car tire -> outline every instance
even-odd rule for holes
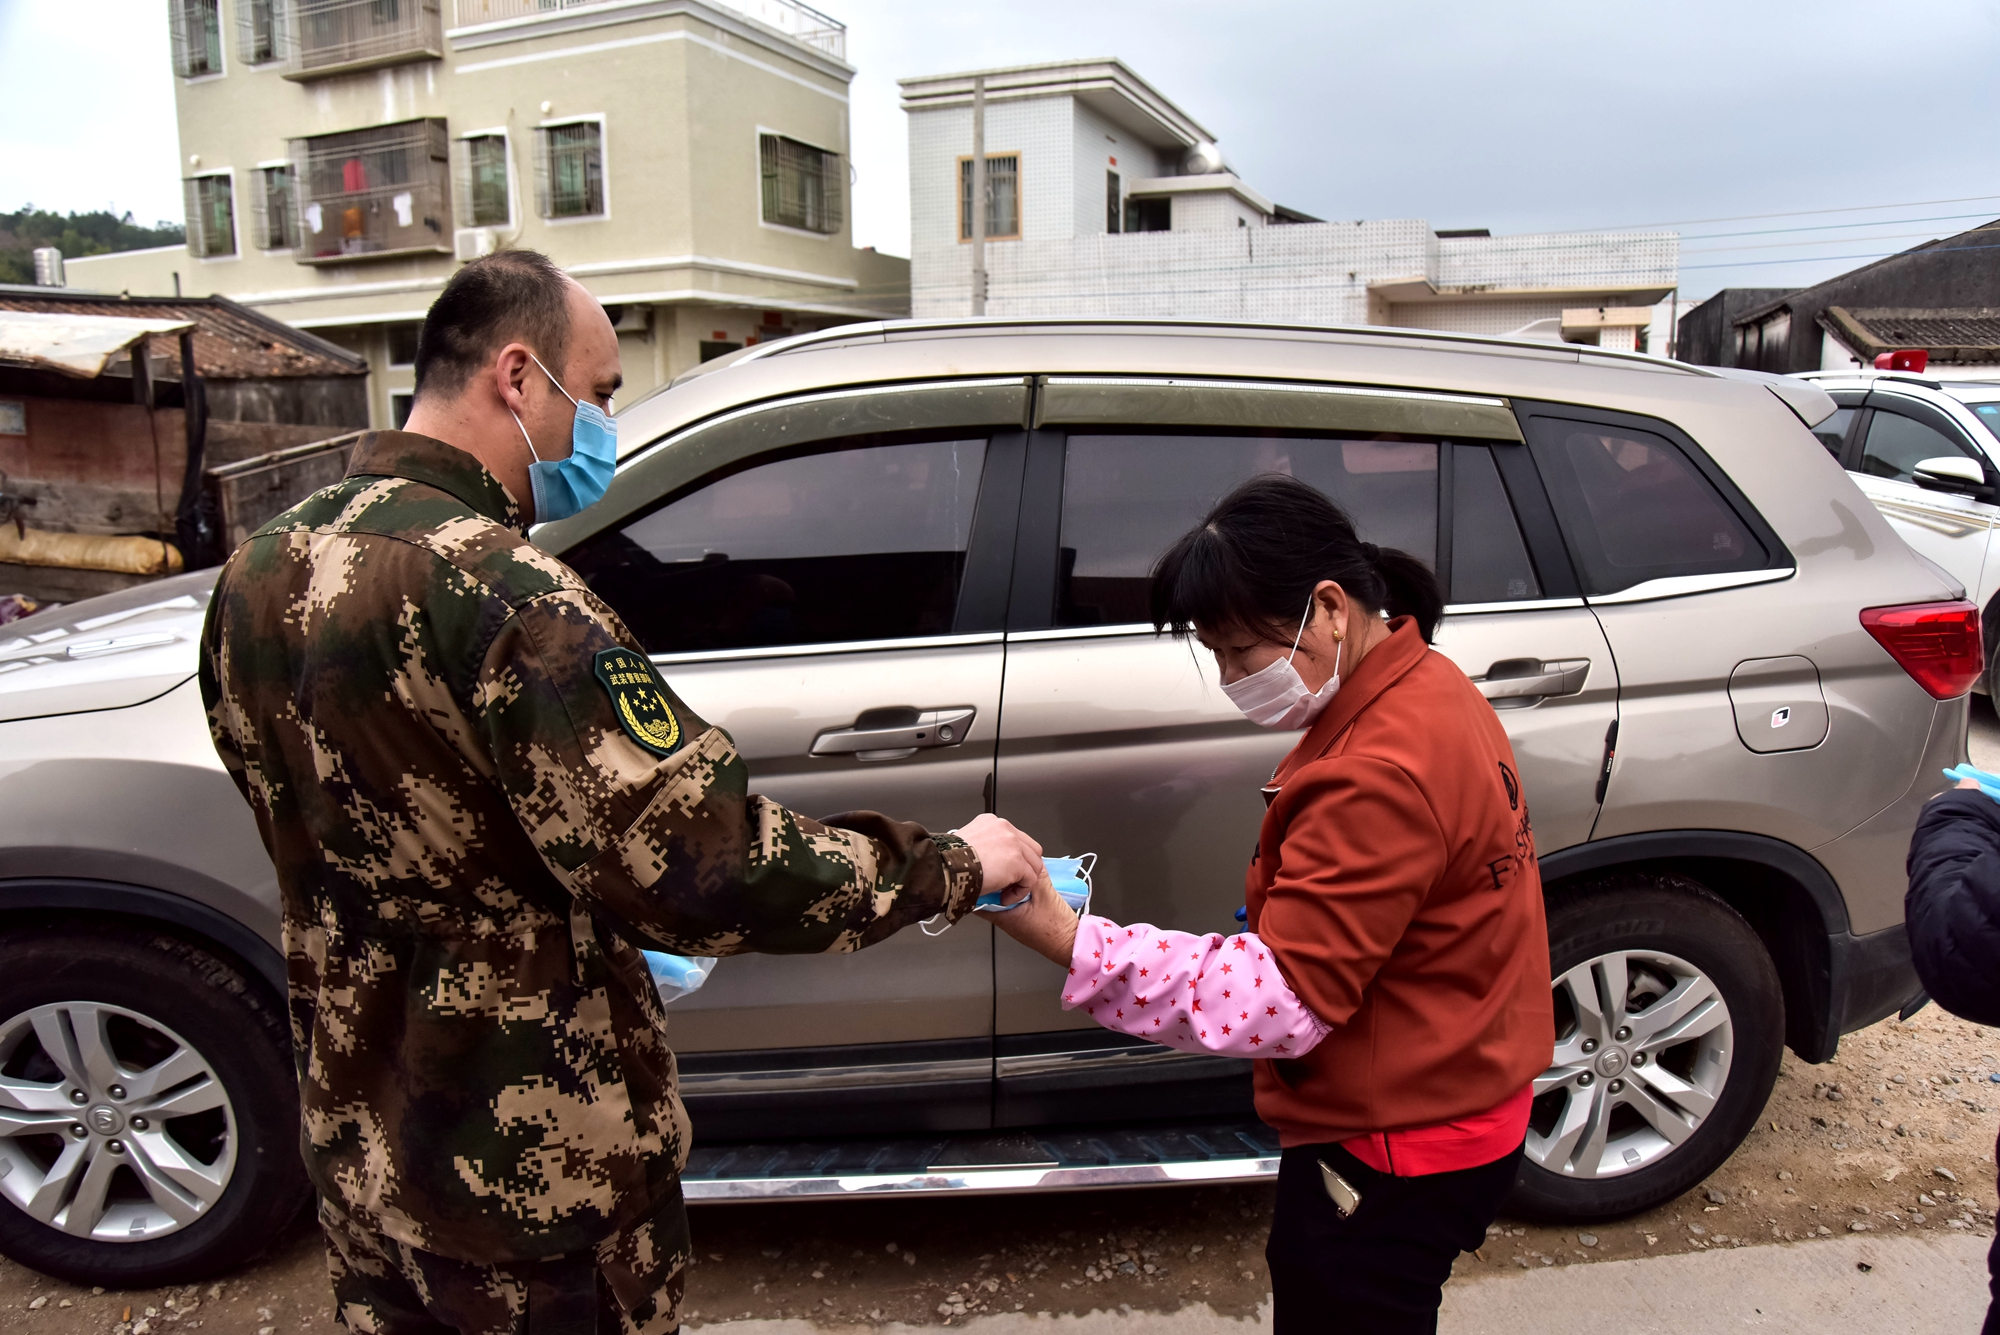
[[[10,927],[0,937],[0,1102],[38,1114],[34,1124],[0,1134],[0,1253],[32,1269],[76,1283],[126,1289],[188,1282],[236,1267],[270,1246],[311,1194],[298,1149],[298,1103],[287,1021],[278,999],[225,957],[172,935],[122,923],[84,929],[68,924]]]
[[[1671,877],[1629,877],[1550,896],[1548,909],[1557,1038],[1553,1062],[1537,1082],[1527,1145],[1510,1203],[1511,1212],[1533,1220],[1580,1222],[1624,1216],[1668,1201],[1702,1181],[1738,1147],[1766,1105],[1780,1065],[1785,1025],[1781,985],[1769,954],[1750,925],[1724,902],[1693,881]]]

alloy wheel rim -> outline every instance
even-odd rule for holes
[[[1713,980],[1687,961],[1662,951],[1638,950],[1606,953],[1581,963],[1552,981],[1559,1031],[1550,1067],[1534,1081],[1534,1101],[1525,1149],[1528,1158],[1548,1171],[1576,1180],[1623,1176],[1655,1163],[1686,1142],[1710,1115],[1727,1082],[1735,1045],[1730,1010]]]
[[[146,1242],[178,1231],[202,1217],[224,1194],[236,1163],[240,1137],[232,1103],[208,1059],[172,1030],[139,1012],[95,1002],[71,1001],[36,1007],[0,1023],[0,1194],[40,1222],[75,1237],[100,1242]]]

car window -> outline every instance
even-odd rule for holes
[[[1857,410],[1851,407],[1840,407],[1834,414],[1812,429],[1813,434],[1837,461],[1841,458],[1846,437],[1855,417]]]
[[[1981,423],[1992,436],[2000,440],[2000,403],[1980,403],[1969,405]]]
[[[1541,589],[1511,505],[1506,495],[1489,446],[1456,446],[1454,456],[1451,517],[1452,542],[1450,603],[1469,604],[1540,598]]]
[[[1662,436],[1640,430],[1537,416],[1531,420],[1531,439],[1558,516],[1589,594],[1607,595],[1651,579],[1761,568],[1768,558],[1767,551],[1716,488],[1678,447]]]
[[[1068,440],[1061,519],[1059,625],[1127,624],[1148,621],[1148,575],[1161,553],[1237,485],[1260,473],[1283,472],[1315,486],[1347,510],[1363,540],[1405,550],[1436,564],[1438,445],[1430,441],[1273,436],[1157,435],[1072,435]]]
[[[594,590],[617,611],[649,652],[679,652],[901,638],[949,633],[952,625],[984,460],[985,440],[960,440],[829,449],[767,462],[724,475],[572,550],[567,559]]]
[[[1866,475],[1906,482],[1913,481],[1912,466],[1924,459],[1942,457],[1979,457],[1963,442],[1927,424],[1886,408],[1877,407],[1869,426],[1863,448],[1860,471]]]

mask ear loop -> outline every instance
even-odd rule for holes
[[[1313,599],[1309,596],[1308,605],[1297,632],[1295,636],[1295,640],[1287,659],[1288,664],[1295,658],[1298,646],[1302,641],[1303,630],[1310,620],[1314,607]]]

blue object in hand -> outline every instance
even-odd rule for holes
[[[716,959],[711,957],[693,958],[656,951],[641,951],[664,1003],[670,1003],[697,990],[706,982],[716,963]]]
[[[1057,893],[1072,910],[1080,914],[1087,911],[1092,889],[1091,879],[1096,859],[1094,852],[1070,858],[1043,857],[1045,867]],[[992,891],[981,894],[975,904],[975,911],[990,912],[1005,912],[1017,907],[1027,899],[1026,895],[1012,904],[1002,903],[1002,891]]]
[[[1943,771],[1945,777],[1956,782],[1966,779],[1973,779],[1985,795],[1996,801],[2000,801],[2000,777],[1975,768],[1969,764],[1961,764]]]

